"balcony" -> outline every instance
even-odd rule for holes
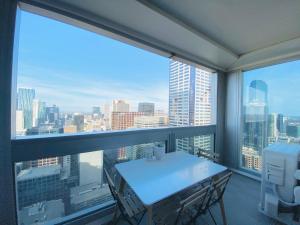
[[[148,150],[159,149],[166,153],[185,152],[195,160],[206,158],[211,162],[219,158],[218,163],[234,172],[225,192],[224,201],[228,225],[247,225],[282,224],[278,221],[294,225],[297,215],[300,217],[297,189],[299,184],[299,162],[289,164],[284,157],[271,155],[272,162],[263,162],[263,155],[272,144],[283,143],[291,147],[290,154],[295,155],[299,151],[300,137],[299,85],[300,55],[299,1],[275,2],[257,0],[249,1],[203,1],[113,0],[91,1],[65,0],[56,1],[40,0],[2,0],[0,7],[0,225],[82,225],[110,224],[116,204],[103,169],[114,169],[116,164],[146,158]],[[287,187],[283,180],[292,176],[293,188],[290,201],[280,199],[276,187]],[[279,204],[279,209],[269,208],[269,217],[261,212],[261,189],[274,194],[267,197],[271,206]],[[213,206],[212,211],[218,225],[224,222],[219,207]],[[195,224],[215,224],[207,212]],[[149,224],[144,217],[142,224]],[[284,170],[286,165],[294,168]],[[127,223],[122,219],[119,224]]]
[[[237,225],[243,224],[244,225],[250,225],[254,224],[261,225],[278,225],[282,224],[276,221],[265,216],[258,211],[260,187],[260,182],[251,178],[246,177],[242,175],[234,174],[229,184],[228,185],[227,190],[224,196],[224,202],[226,207],[226,211],[227,219],[228,224]],[[208,215],[204,215],[197,222],[197,224],[202,225],[213,225],[214,223]],[[220,211],[219,207],[214,207],[212,212],[215,216],[217,224],[222,224],[222,219],[220,215]],[[96,225],[100,221],[94,221],[88,225]],[[145,221],[142,222],[145,223]],[[126,224],[126,222],[123,223]]]

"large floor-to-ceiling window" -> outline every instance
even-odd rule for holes
[[[90,148],[81,147],[83,153],[60,154],[64,149],[63,137],[85,135],[114,132],[122,130],[132,131],[140,129],[174,127],[216,125],[216,101],[217,75],[209,70],[182,63],[98,34],[27,12],[21,10],[20,15],[21,21],[18,38],[19,45],[17,57],[18,61],[14,62],[17,69],[16,82],[13,86],[14,100],[12,118],[14,125],[12,133],[13,140],[46,140],[40,144],[17,145],[18,150],[14,149],[14,153],[19,151],[22,156],[15,157],[15,175],[17,210],[19,224],[28,225],[36,222],[43,223],[57,221],[66,216],[83,213],[88,209],[108,206],[113,200],[103,174],[103,167],[112,167],[115,163],[144,157],[144,151],[155,148],[166,148],[167,139],[161,134],[158,140],[137,144],[123,144],[122,147]],[[214,135],[198,135],[187,137],[181,134],[177,139],[173,150],[183,150],[195,154],[198,149],[213,150],[214,142]],[[48,145],[54,137],[60,137],[61,143],[59,151]],[[25,150],[37,155],[51,155],[51,157],[38,157],[26,156]],[[104,146],[116,146],[119,140],[115,139]],[[136,142],[139,138],[123,138]]]
[[[241,167],[257,171],[261,171],[262,167],[262,152],[264,148],[271,144],[276,142],[293,143],[300,143],[300,93],[299,89],[300,81],[300,60],[276,65],[244,72],[243,76],[242,119]]]

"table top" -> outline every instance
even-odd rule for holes
[[[149,161],[145,159],[134,160],[117,164],[115,166],[117,170],[130,187],[131,187],[145,206],[150,206],[193,185],[222,172],[226,170],[227,168],[223,166],[202,158],[180,151],[166,154],[162,160],[157,160]]]

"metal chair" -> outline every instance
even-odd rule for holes
[[[198,148],[197,151],[197,155],[198,157],[202,157],[217,163],[220,162],[220,154],[213,151],[201,149],[202,148]]]
[[[204,214],[207,209],[210,197],[211,189],[211,183],[212,182],[208,181],[200,185],[197,185],[197,188],[194,187],[179,194],[175,196],[170,200],[166,203],[159,206],[159,212],[154,218],[156,225],[167,225],[190,224],[196,221],[197,218],[203,214]]]
[[[121,217],[122,217],[131,225],[139,225],[141,221],[144,216],[146,211],[144,207],[137,197],[130,188],[128,188],[120,193],[119,188],[118,189],[116,185],[105,167],[104,170],[110,190],[116,202],[116,208],[114,216],[112,222],[112,224],[117,224]],[[119,216],[118,214],[118,208],[120,212]]]
[[[228,170],[223,173],[213,178],[211,193],[211,197],[209,202],[208,205],[208,211],[215,225],[217,225],[216,221],[210,209],[212,206],[218,203],[219,203],[221,210],[223,220],[223,224],[226,225],[227,225],[225,210],[223,200],[223,196],[226,189],[226,187],[229,181],[232,174],[232,172]]]

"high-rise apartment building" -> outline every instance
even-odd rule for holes
[[[216,75],[202,69],[176,61],[170,60],[170,67],[169,90],[169,126],[190,126],[209,125],[215,123],[216,102],[216,85],[217,77]],[[211,138],[207,136],[203,137],[188,138],[184,138],[177,141],[177,146],[178,150],[193,151],[198,148],[209,149],[212,147]]]
[[[153,103],[145,102],[141,102],[139,103],[138,104],[138,112],[142,112],[147,116],[155,115],[154,114],[155,108],[155,104]]]
[[[122,100],[113,100],[113,112],[129,112],[129,105],[126,101]]]
[[[32,109],[33,105],[33,101],[35,97],[35,91],[34,89],[26,88],[20,88],[18,89],[17,100],[17,110],[19,110],[23,111],[24,121],[24,128],[27,129],[31,128],[32,126],[32,113],[33,113]]]
[[[111,121],[112,119],[112,130],[122,130],[126,129],[131,128],[134,126],[134,120],[136,117],[143,116],[144,114],[140,112],[112,112]]]

